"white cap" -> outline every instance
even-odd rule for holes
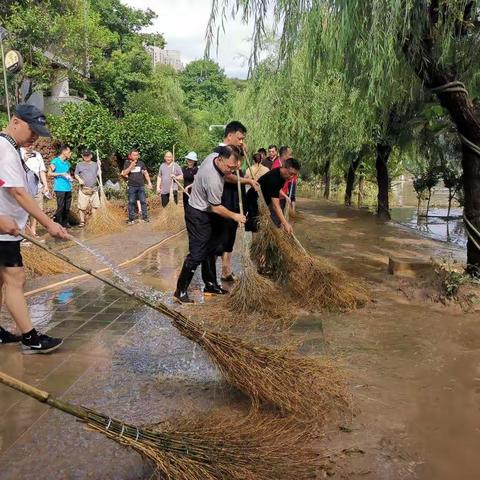
[[[185,159],[197,162],[198,160],[196,152],[192,151],[193,152],[189,152],[185,157]]]

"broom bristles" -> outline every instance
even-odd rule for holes
[[[162,208],[158,215],[154,221],[154,227],[163,230],[172,230],[176,231],[181,229],[185,227],[184,214],[183,206],[177,205],[174,201],[170,201],[166,207]]]
[[[122,208],[112,204],[106,200],[103,201],[99,209],[98,208],[96,213],[89,218],[86,227],[86,231],[97,234],[101,234],[114,233],[122,231],[125,229],[125,216]]]
[[[28,277],[39,276],[45,276],[54,275],[62,273],[70,273],[76,270],[67,263],[55,257],[34,245],[28,246],[22,245],[21,250],[24,266]]]
[[[290,420],[281,421],[271,418],[260,417],[256,412],[241,419],[235,419],[220,412],[208,415],[203,414],[203,418],[185,417],[155,425],[140,428],[120,421],[98,412],[57,399],[46,392],[19,381],[0,372],[0,382],[43,403],[77,418],[86,423],[88,428],[101,433],[120,444],[130,447],[152,462],[158,478],[164,478],[180,480],[218,480],[231,479],[235,480],[256,479],[272,480],[298,478],[312,478],[318,464],[318,458],[313,451],[303,446],[307,437],[305,429],[300,429]]]
[[[136,427],[132,427],[131,434],[119,436],[121,426],[116,427],[117,431],[106,431],[104,421],[101,425],[89,423],[89,427],[102,433],[112,439],[139,452],[145,458],[151,461],[159,478],[169,478],[177,480],[243,480],[247,479],[270,480],[277,480],[297,478],[303,479],[312,478],[319,465],[318,457],[311,449],[304,447],[308,435],[291,421],[266,418],[253,413],[242,419],[235,419],[222,413],[215,413],[201,417],[184,417],[140,430],[140,439],[136,440]]]
[[[255,241],[252,245],[252,255],[258,262],[262,262],[266,269],[274,279],[284,286],[299,305],[313,311],[320,309],[338,310],[342,311],[354,309],[365,304],[369,298],[368,294],[360,282],[351,279],[344,273],[325,260],[319,258],[306,253],[284,230],[274,227],[268,209],[263,208],[260,213],[259,232]]]
[[[326,360],[315,358],[306,358],[292,355],[289,348],[274,349],[246,342],[239,338],[204,330],[197,324],[179,314],[173,322],[183,335],[200,345],[206,351],[230,384],[248,395],[253,405],[257,407],[264,403],[272,405],[282,411],[296,414],[300,417],[321,420],[331,409],[348,405],[348,400],[345,394],[344,379],[337,366]]]

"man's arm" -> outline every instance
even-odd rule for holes
[[[257,190],[258,190],[259,186],[258,182],[252,178],[240,177],[240,184],[245,185],[249,185],[253,187]],[[236,174],[226,174],[225,176],[225,180],[226,182],[235,184],[239,181]]]
[[[43,187],[43,193],[48,193],[49,191],[48,183],[46,173],[44,170],[40,171],[40,177]]]
[[[280,221],[282,226],[288,234],[292,232],[292,227],[286,219],[280,205],[280,200],[281,199],[272,197],[271,200],[273,209]]]
[[[128,176],[133,168],[137,165],[136,164],[135,162],[130,162],[129,166],[128,167],[123,169],[121,173],[121,176],[125,177],[129,177]]]
[[[230,219],[238,223],[243,225],[246,221],[246,217],[244,215],[237,213],[231,211],[222,205],[214,205],[216,206],[211,205],[210,210],[214,213],[226,218]]]
[[[70,236],[63,227],[51,220],[40,208],[35,201],[30,195],[24,187],[3,187],[8,189],[9,194],[16,200],[18,204],[41,224],[45,227],[50,235],[61,238],[66,239],[70,238]]]
[[[147,182],[147,185],[149,189],[151,189],[153,188],[150,177],[147,170],[145,169],[143,172],[143,174]]]

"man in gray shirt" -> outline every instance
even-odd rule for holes
[[[193,183],[188,204],[185,214],[187,230],[189,238],[189,252],[183,264],[174,295],[175,300],[181,303],[192,303],[187,292],[189,285],[198,266],[202,264],[202,278],[205,284],[204,293],[211,294],[223,294],[227,292],[218,285],[215,266],[217,250],[222,239],[223,218],[229,218],[241,224],[245,223],[245,216],[231,211],[221,205],[225,176],[233,173],[237,167],[238,153],[228,146],[222,146],[217,148],[215,152],[205,158],[200,167]]]
[[[100,206],[100,202],[98,188],[98,181],[97,177],[98,173],[98,164],[92,161],[94,156],[90,150],[84,150],[82,153],[82,160],[76,166],[74,175],[80,185],[78,196],[78,205],[80,220],[80,227],[84,227],[86,218],[85,214],[90,206],[92,217],[96,214],[97,210]]]
[[[162,207],[166,207],[170,200],[170,193],[173,193],[174,202],[178,204],[178,186],[172,177],[173,177],[178,181],[183,181],[183,173],[179,165],[175,163],[173,155],[170,151],[166,151],[164,158],[164,163],[161,164],[157,178],[157,193],[161,195],[161,199]]]

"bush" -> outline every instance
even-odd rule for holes
[[[100,157],[103,159],[108,158],[113,151],[112,137],[117,127],[117,123],[106,108],[86,102],[77,103],[71,103],[67,104],[62,108],[63,114],[60,116],[50,115],[48,119],[51,132],[54,139],[61,143],[67,144],[79,152],[83,149],[88,148],[94,152],[98,149]]]
[[[114,142],[115,146],[115,150],[120,157],[125,159],[132,148],[137,148],[140,152],[142,159],[151,173],[157,169],[163,159],[165,151],[172,150],[174,144],[176,144],[176,155],[177,157],[186,150],[181,141],[177,124],[173,120],[144,113],[131,113],[119,121],[119,128],[116,129]]]

